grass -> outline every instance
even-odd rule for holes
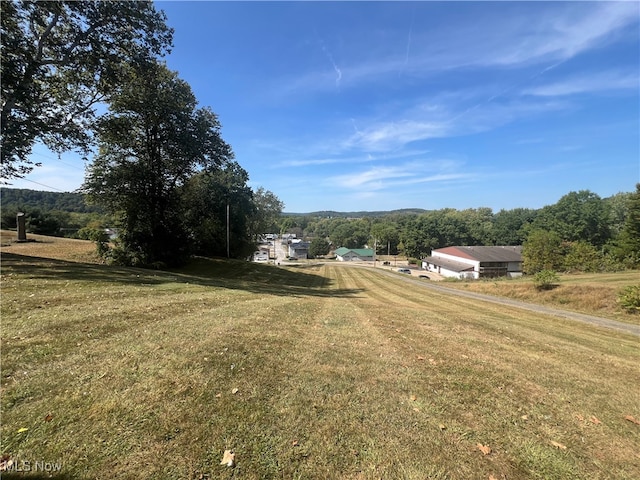
[[[119,268],[46,257],[44,249],[36,257],[24,255],[12,246],[2,251],[2,454],[17,461],[61,463],[58,479],[126,478],[197,479],[213,478],[460,479],[632,479],[640,477],[640,426],[624,418],[639,418],[640,354],[636,337],[551,317],[427,291],[367,269],[308,264],[288,268],[229,261],[201,259],[188,268],[172,272]],[[226,448],[236,451],[236,468],[218,465]],[[16,471],[2,478],[39,478]],[[477,444],[492,448],[486,456]]]
[[[540,290],[536,288],[531,278],[525,277],[514,279],[491,279],[476,281],[445,281],[445,285],[455,288],[494,295],[561,308],[633,324],[640,325],[640,315],[629,312],[622,308],[618,301],[618,293],[627,286],[640,284],[640,272],[636,270],[615,273],[585,274],[559,274],[560,281],[555,287],[549,290]]]

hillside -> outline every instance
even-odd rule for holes
[[[428,210],[417,208],[404,208],[406,209],[401,209],[386,211],[359,211],[349,212],[327,211],[316,211],[308,213],[293,213],[287,212],[283,213],[284,217],[290,216],[293,217],[306,216],[310,217],[331,218],[352,218],[381,217],[389,215],[396,215],[419,214],[427,212]]]
[[[15,189],[3,187],[0,190],[0,200],[2,205],[2,209],[8,210],[33,209],[39,209],[45,211],[61,211],[66,212],[89,213],[94,212],[101,213],[102,209],[96,206],[90,205],[86,203],[84,195],[79,193],[68,193],[40,191],[27,189]]]
[[[636,387],[640,382],[640,357],[635,336],[542,314],[451,296],[407,283],[406,277],[338,264],[307,264],[286,268],[235,261],[202,259],[181,271],[152,271],[46,258],[44,238],[36,257],[13,246],[2,248],[3,338],[2,452],[4,464],[41,459],[59,467],[59,478],[161,478],[165,479],[248,478],[364,479],[369,478],[484,480],[491,478],[527,479],[640,478],[637,450],[639,412]],[[225,449],[235,452],[235,467],[219,465]]]

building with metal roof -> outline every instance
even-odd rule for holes
[[[374,261],[374,253],[373,249],[349,249],[345,247],[339,247],[335,252],[336,256],[339,261]]]
[[[431,256],[422,260],[422,268],[428,271],[435,272],[445,277],[462,278],[481,278],[506,276],[507,277],[517,277],[522,275],[522,246],[452,246],[433,250]]]

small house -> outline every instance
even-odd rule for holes
[[[297,259],[308,259],[308,254],[310,243],[299,240],[293,240],[288,246],[289,253],[289,257],[293,257]]]

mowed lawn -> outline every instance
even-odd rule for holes
[[[121,268],[47,258],[44,250],[33,258],[13,244],[2,252],[2,455],[12,473],[2,478],[30,478],[37,462],[56,478],[261,479],[640,479],[640,338],[585,324],[438,293],[376,271],[334,264],[285,268],[221,260],[201,260],[178,273]],[[233,468],[220,464],[224,450],[234,450],[236,463]],[[28,465],[32,472],[17,472],[16,467]]]

